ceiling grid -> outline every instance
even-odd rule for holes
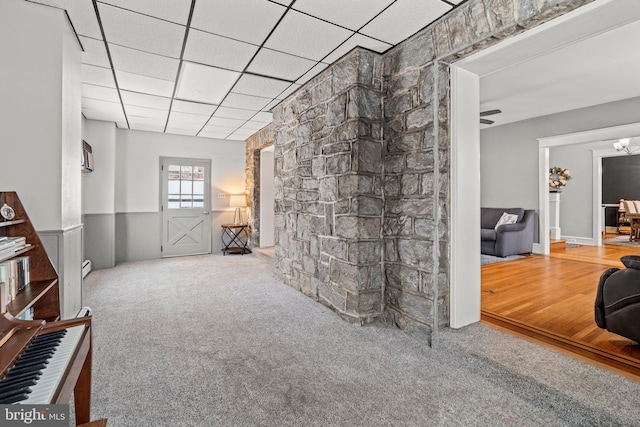
[[[87,119],[112,121],[122,128],[243,141],[272,120],[270,109],[355,46],[360,46],[383,53],[467,0],[236,0],[26,0],[65,10],[83,47],[82,88],[82,112]]]

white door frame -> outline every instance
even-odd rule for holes
[[[525,43],[529,38],[585,14],[590,13],[616,0],[597,0],[575,10],[461,60],[451,65],[450,69],[451,83],[451,180],[450,195],[451,199],[450,248],[450,327],[457,328],[480,321],[480,238],[479,217],[480,213],[479,180],[480,160],[479,109],[480,77],[519,62],[534,54],[528,49],[537,49],[535,55],[558,48],[557,40],[546,40],[546,44],[532,47],[531,43]],[[546,215],[540,215],[540,251],[548,251],[548,238],[543,237],[548,233],[547,211],[548,199],[548,185],[546,181],[538,185],[543,193],[538,212],[543,208]],[[540,154],[540,163],[544,164],[545,178],[548,168],[548,149]],[[498,59],[487,62],[486,55],[492,55]],[[470,193],[477,185],[471,183],[478,183],[476,197]],[[504,49],[507,53],[501,56],[495,55]],[[474,160],[467,152],[477,154]],[[578,35],[573,35],[573,41],[577,40]],[[476,223],[476,216],[478,227],[469,226]],[[474,69],[482,70],[474,73]]]
[[[161,156],[159,159],[160,183],[159,190],[160,192],[159,199],[161,219],[161,257],[169,257],[211,253],[212,243],[211,204],[212,204],[211,195],[211,171],[212,166],[211,159],[186,158],[173,156]],[[207,225],[204,231],[208,231],[208,235],[203,238],[203,244],[207,244],[201,248],[203,249],[187,253],[170,253],[169,249],[164,247],[166,242],[165,237],[166,215],[168,207],[164,205],[165,199],[165,172],[163,169],[164,162],[169,162],[174,160],[178,163],[189,163],[193,162],[201,164],[205,164],[204,193],[204,204],[203,208],[184,209],[189,212],[200,210],[202,223]]]

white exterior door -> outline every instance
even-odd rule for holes
[[[161,177],[162,243],[162,257],[167,257],[211,253],[210,184],[210,160],[185,159],[181,158],[161,158]]]

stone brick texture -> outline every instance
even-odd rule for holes
[[[450,184],[450,64],[592,1],[588,0],[470,0],[383,55],[357,48],[328,68],[274,108],[272,128],[251,139],[247,151],[247,179],[256,172],[248,171],[254,158],[249,154],[272,136],[275,145],[276,251],[276,275],[286,283],[332,308],[346,319],[361,324],[385,320],[408,332],[428,337],[438,328],[447,327],[449,322]]]
[[[260,154],[261,150],[272,145],[274,140],[273,131],[273,126],[269,124],[251,136],[246,140],[245,175],[246,182],[245,189],[247,196],[249,210],[248,211],[248,223],[250,227],[249,241],[248,243],[249,247],[259,247],[260,245],[260,177]]]

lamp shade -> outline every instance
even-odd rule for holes
[[[239,195],[232,195],[230,196],[229,207],[234,207],[239,208],[246,207],[246,196],[243,194]]]

